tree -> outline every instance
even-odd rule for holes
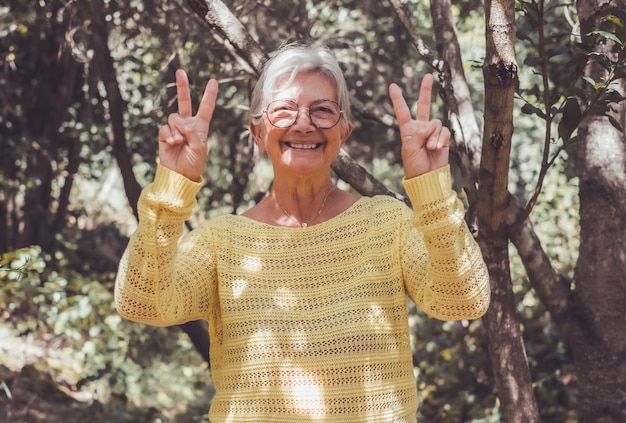
[[[517,316],[512,286],[508,252],[508,237],[506,223],[506,211],[509,200],[508,175],[513,127],[513,103],[515,87],[518,80],[515,53],[515,26],[514,1],[497,1],[485,1],[486,16],[487,51],[483,68],[485,84],[484,128],[479,181],[477,213],[481,244],[484,257],[489,269],[492,289],[492,304],[484,318],[489,340],[489,351],[497,389],[502,405],[504,422],[540,422],[538,409],[534,399],[531,378]]]
[[[77,172],[81,147],[74,128],[67,124],[73,114],[77,114],[84,100],[81,95],[81,87],[83,80],[82,65],[73,58],[70,51],[62,41],[67,30],[69,19],[61,4],[40,3],[34,6],[34,12],[22,4],[12,4],[13,13],[22,18],[19,27],[8,34],[4,43],[8,52],[2,78],[2,113],[0,135],[3,140],[0,150],[3,163],[0,172],[1,225],[0,232],[0,248],[4,251],[33,244],[52,249],[56,242],[54,236],[64,225],[74,176]],[[12,183],[17,180],[26,181],[25,186]],[[52,192],[58,186],[60,191],[58,196],[53,196]],[[46,13],[53,18],[47,20]]]
[[[487,54],[484,67],[486,99],[485,120],[480,177],[480,187],[478,191],[478,220],[484,254],[490,268],[492,283],[493,304],[485,319],[490,340],[490,352],[498,390],[503,402],[503,415],[506,421],[539,421],[539,414],[533,395],[531,381],[518,323],[515,313],[515,306],[511,286],[508,251],[509,232],[511,228],[506,225],[506,212],[511,198],[508,192],[508,168],[512,127],[513,91],[517,80],[514,41],[515,37],[514,2],[494,2],[493,9],[491,1],[485,4],[487,20]],[[194,2],[197,8],[200,3],[209,10],[222,2]],[[523,222],[525,218],[523,213],[518,219]],[[472,174],[471,170],[466,170],[464,174]],[[570,297],[566,294],[560,301]],[[215,16],[210,12],[204,16]],[[396,10],[400,9],[396,2]]]
[[[516,79],[516,67],[513,43],[514,33],[513,3],[499,2],[492,9],[491,2],[486,4],[488,32],[497,36],[488,36],[488,54],[485,64],[486,98],[484,140],[478,196],[478,218],[486,260],[489,264],[493,283],[494,304],[485,319],[490,340],[490,351],[498,389],[503,405],[505,421],[539,421],[539,413],[533,397],[531,380],[515,313],[508,263],[508,242],[510,238],[517,244],[536,288],[564,332],[573,331],[574,339],[570,339],[574,353],[579,359],[579,375],[593,383],[584,384],[590,392],[589,398],[596,398],[593,394],[598,388],[607,401],[600,406],[591,406],[594,401],[582,402],[579,411],[582,421],[596,421],[597,417],[621,420],[620,407],[624,404],[615,397],[623,398],[623,392],[617,385],[621,379],[597,369],[597,363],[606,363],[607,357],[618,357],[612,351],[622,352],[622,342],[610,344],[595,333],[596,343],[582,335],[596,324],[591,321],[563,319],[563,311],[571,317],[581,296],[569,292],[563,277],[555,273],[546,262],[542,261],[548,275],[552,275],[544,285],[537,277],[537,265],[529,258],[546,257],[527,219],[536,196],[525,211],[518,209],[513,225],[506,225],[507,211],[512,200],[508,192],[507,179],[512,125],[512,94]],[[617,336],[611,329],[623,321],[623,312],[616,303],[623,303],[623,287],[611,280],[611,298],[618,299],[610,309],[616,313],[604,319],[607,332]],[[617,173],[598,181],[623,188],[624,184],[614,184],[613,180],[623,181],[623,168],[618,168]],[[590,296],[583,296],[593,303],[605,305],[608,298],[591,289]],[[589,178],[588,171],[581,174],[581,220],[584,216],[585,181]],[[554,287],[555,282],[565,288],[552,291],[561,294],[556,298],[545,298],[549,287]],[[595,117],[591,120],[601,119],[599,126],[605,130],[613,131],[608,117]],[[581,255],[577,269],[578,275],[591,267],[580,263],[586,259]],[[614,151],[624,151],[623,135],[617,141]],[[609,191],[614,194],[611,198],[624,198],[621,192]],[[614,216],[616,207],[602,207]],[[620,114],[618,110],[612,119],[619,124]],[[589,133],[585,123],[580,129],[582,134]],[[594,172],[605,167],[606,163],[593,167]],[[203,2],[209,9],[218,2]],[[591,362],[596,364],[596,372],[589,371]],[[505,12],[490,19],[492,12]],[[594,22],[588,29],[599,27],[598,22]],[[610,229],[622,231],[623,225]],[[534,250],[528,252],[527,245],[533,245]],[[590,248],[594,255],[601,249]],[[497,89],[490,95],[490,87]],[[604,192],[593,189],[590,193]],[[624,262],[613,259],[612,263]],[[600,16],[607,15],[604,9]],[[589,361],[590,356],[598,359]],[[466,168],[465,174],[472,174]],[[620,248],[613,248],[622,254]],[[600,10],[592,7],[587,10]]]
[[[626,10],[620,1],[604,2],[589,0],[578,0],[577,4],[580,20],[582,40],[591,55],[584,69],[584,78],[591,84],[592,92],[599,91],[604,94],[607,108],[587,117],[578,129],[580,140],[576,150],[576,172],[580,180],[580,202],[581,236],[578,262],[571,283],[575,285],[572,293],[555,306],[553,314],[563,313],[572,318],[561,322],[560,326],[572,349],[580,382],[580,397],[579,416],[582,422],[618,422],[626,420],[626,369],[624,365],[626,354],[626,331],[623,324],[626,319],[626,282],[622,276],[626,270],[626,245],[621,234],[626,234],[626,137],[624,132],[626,111],[626,71]]]
[[[453,419],[463,421],[477,415],[466,408],[488,402],[494,382],[501,403],[499,412],[506,421],[549,419],[537,374],[538,362],[549,355],[536,353],[537,334],[546,323],[529,320],[521,312],[519,282],[511,277],[510,242],[515,246],[533,290],[523,295],[538,295],[572,354],[576,371],[577,404],[580,421],[624,421],[624,355],[624,246],[617,235],[625,231],[624,110],[624,10],[619,1],[578,1],[576,7],[534,0],[517,2],[493,0],[485,4],[487,46],[482,65],[482,88],[474,84],[460,40],[467,31],[476,32],[481,6],[470,0],[453,4],[446,0],[431,1],[430,14],[421,2],[335,0],[316,3],[236,0],[227,4],[216,0],[142,0],[71,2],[60,0],[40,2],[32,9],[15,0],[7,2],[12,17],[0,23],[0,43],[6,51],[0,80],[1,134],[0,203],[0,248],[5,251],[36,243],[52,254],[75,256],[74,261],[90,267],[108,249],[105,269],[112,270],[124,240],[117,232],[112,242],[91,242],[94,231],[128,231],[132,214],[115,221],[81,198],[87,189],[107,185],[113,167],[120,168],[130,206],[154,170],[156,125],[166,117],[173,95],[170,84],[175,68],[186,66],[196,93],[210,74],[223,80],[213,131],[211,154],[199,209],[190,222],[193,227],[212,213],[233,213],[255,201],[272,182],[248,139],[246,106],[251,84],[268,51],[291,39],[321,40],[337,53],[351,89],[356,120],[353,135],[333,167],[338,179],[364,195],[389,194],[401,199],[396,128],[387,109],[386,83],[400,81],[409,97],[415,94],[419,74],[429,69],[438,73],[443,110],[454,133],[453,168],[458,188],[468,203],[467,223],[477,233],[491,272],[494,304],[484,321],[487,342],[474,332],[475,322],[449,326],[440,338],[459,339],[458,367],[476,367],[487,376],[456,379],[449,367],[432,377],[449,373],[451,387],[479,392],[480,400],[459,398]],[[561,189],[544,184],[566,153],[568,174],[579,181],[581,243],[574,275],[564,274],[541,241],[540,218],[534,204],[541,204],[543,193]],[[516,191],[510,192],[519,162],[515,135],[525,144],[542,145],[543,151],[531,176],[536,182],[519,183]],[[427,379],[427,370],[452,361],[424,350],[416,351],[416,366]],[[488,344],[491,367],[467,351],[464,336],[480,351]],[[432,419],[443,420],[436,396],[431,393]],[[559,380],[564,357],[550,369]],[[430,336],[435,325],[426,322],[418,329]],[[206,353],[206,339],[190,334]],[[522,120],[534,129],[520,131]],[[519,75],[532,68],[533,76]]]

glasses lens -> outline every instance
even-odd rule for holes
[[[339,106],[336,102],[328,100],[320,100],[312,103],[309,107],[309,114],[314,125],[321,129],[329,129],[337,124],[341,116],[341,111]]]
[[[330,100],[319,100],[312,102],[308,109],[309,116],[313,125],[321,129],[328,129],[333,127],[337,124],[341,117],[342,112],[338,103]],[[266,113],[271,124],[280,128],[288,128],[294,124],[298,116],[299,108],[298,104],[290,100],[277,100],[272,102],[267,106]]]
[[[295,102],[288,100],[278,100],[270,103],[266,110],[268,118],[271,124],[277,127],[286,128],[294,124],[298,113],[298,106]]]

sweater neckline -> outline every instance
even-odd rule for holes
[[[249,223],[253,226],[266,228],[274,230],[282,230],[308,232],[315,230],[315,228],[321,228],[343,218],[346,215],[366,201],[372,198],[364,196],[363,195],[342,212],[331,218],[320,223],[305,227],[292,227],[269,224],[243,215],[229,215],[238,219],[242,219]]]

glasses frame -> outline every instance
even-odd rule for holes
[[[344,116],[344,112],[341,107],[339,103],[333,100],[325,99],[319,99],[314,101],[310,103],[308,107],[300,107],[298,103],[293,100],[287,99],[282,99],[278,100],[274,100],[269,103],[268,104],[262,114],[266,115],[270,124],[276,128],[285,129],[289,128],[294,125],[297,121],[299,117],[301,109],[306,109],[311,125],[318,129],[330,129],[336,126],[341,120]],[[323,102],[329,102],[333,103],[337,106],[339,110],[339,114],[336,122],[332,125],[328,127],[321,127],[317,125],[314,121],[310,110],[312,106],[318,103],[322,103]],[[269,113],[269,109],[272,104],[278,102],[286,102],[294,104],[297,108],[295,116],[291,124],[286,126],[281,126],[274,123],[270,117]]]

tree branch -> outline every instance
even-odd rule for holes
[[[109,105],[111,132],[110,136],[114,155],[122,175],[126,195],[136,217],[137,217],[137,203],[141,192],[141,188],[133,172],[131,157],[128,150],[123,115],[126,105],[122,97],[116,77],[115,65],[108,44],[109,33],[105,19],[105,6],[102,0],[92,1],[92,44],[96,53],[93,62],[92,71],[104,84]]]
[[[408,199],[390,190],[383,184],[375,178],[364,168],[355,161],[342,149],[332,164],[332,168],[339,178],[346,182],[361,194],[365,196],[386,195],[393,197],[410,205]]]
[[[448,111],[449,126],[452,134],[452,153],[458,163],[457,167],[452,160],[455,175],[460,176],[461,183],[469,200],[470,206],[474,206],[477,202],[477,193],[476,188],[480,166],[481,144],[481,134],[475,118],[470,96],[462,66],[462,61],[449,0],[445,0],[431,4],[431,11],[438,47],[439,56],[433,53],[427,46],[412,24],[409,15],[400,0],[388,0],[415,48],[430,67],[439,73],[439,80],[441,87],[439,93]],[[474,208],[468,214],[468,220],[474,220]],[[449,34],[455,34],[450,39]]]
[[[239,20],[221,0],[186,0],[189,7],[208,24],[213,29],[217,31],[226,38],[234,48],[238,55],[241,57],[258,73],[263,63],[267,58],[267,54],[264,50],[252,37],[247,30]]]

